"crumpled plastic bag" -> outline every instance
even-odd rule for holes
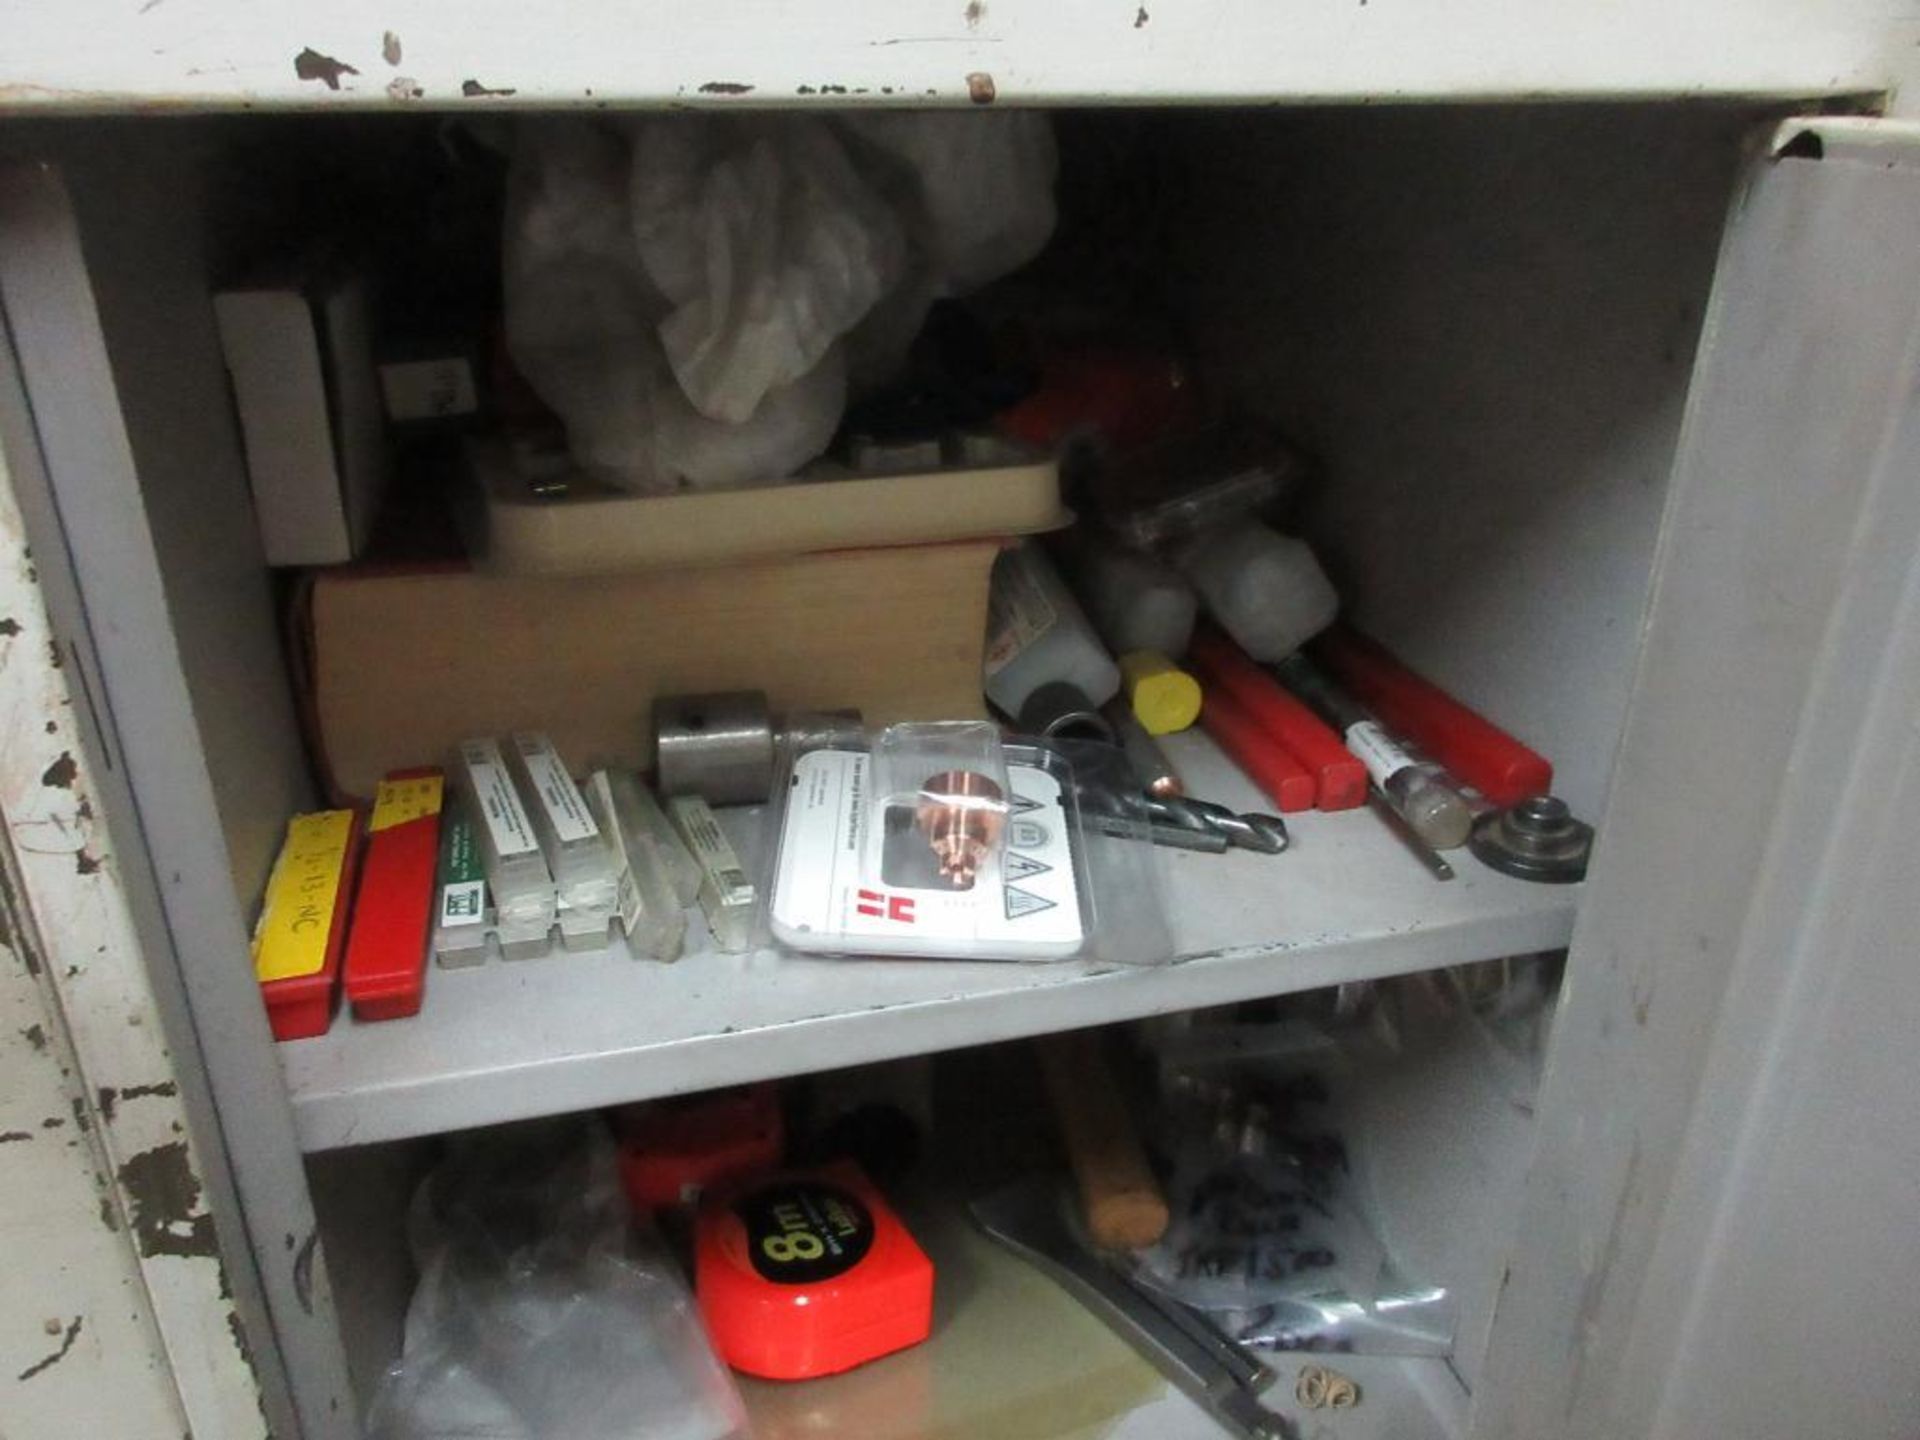
[[[771,117],[679,116],[538,119],[521,126],[508,184],[504,274],[507,344],[521,372],[566,425],[575,462],[599,481],[643,493],[764,483],[784,477],[826,448],[847,402],[850,370],[862,386],[887,380],[935,298],[967,293],[1033,258],[1052,235],[1057,158],[1046,116],[1033,112]]]
[[[410,1238],[420,1277],[407,1317],[402,1357],[387,1372],[368,1410],[369,1440],[734,1440],[749,1433],[738,1392],[706,1341],[685,1286],[657,1237],[632,1230],[608,1138],[598,1127],[565,1124],[518,1127],[459,1138],[448,1159],[421,1183],[410,1217]]]

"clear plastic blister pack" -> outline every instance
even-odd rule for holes
[[[849,736],[843,724],[793,727],[766,908],[766,929],[778,943],[802,953],[1025,961],[1086,958],[1133,964],[1165,962],[1172,955],[1146,814],[1130,786],[1106,792],[1100,759],[1057,743],[1002,739],[998,728],[984,721],[897,724],[869,737]],[[1098,803],[1099,825],[1088,825],[1088,803]]]
[[[637,956],[670,961],[680,955],[685,929],[684,909],[676,893],[672,862],[643,815],[644,807],[654,804],[644,784],[633,773],[616,769],[595,771],[589,778],[585,799],[614,848],[621,875],[615,899],[619,921],[630,950]]]

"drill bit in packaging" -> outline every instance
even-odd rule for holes
[[[488,737],[465,741],[449,769],[458,790],[466,799],[478,822],[475,828],[483,867],[505,945],[509,931],[523,948],[536,934],[543,944],[556,919],[555,885],[533,829],[497,743]]]
[[[486,959],[492,916],[474,821],[463,796],[451,797],[443,814],[432,947],[438,965],[452,969],[482,964]]]
[[[572,905],[564,897],[558,901],[556,916],[561,946],[570,953],[592,953],[610,948],[613,917],[613,910],[589,909]]]
[[[574,932],[589,931],[596,916],[603,928],[613,913],[618,874],[611,847],[547,735],[522,731],[510,736],[509,763],[526,801],[561,903],[577,913]]]
[[[750,948],[756,897],[755,889],[710,806],[698,796],[675,796],[668,801],[668,814],[703,871],[699,900],[718,948],[739,954]]]
[[[702,868],[650,788],[636,778],[614,773],[612,784],[614,800],[625,834],[630,837],[644,836],[649,839],[664,870],[676,903],[681,909],[690,906],[698,899],[702,881]],[[622,779],[630,779],[631,784],[623,785]]]
[[[680,955],[686,923],[681,902],[676,898],[666,863],[640,813],[642,799],[652,800],[641,781],[630,772],[601,770],[590,776],[585,792],[588,805],[613,846],[622,868],[618,897],[618,915],[632,955],[670,962]],[[685,853],[675,837],[674,846]]]

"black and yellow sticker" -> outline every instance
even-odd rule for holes
[[[751,1192],[735,1202],[734,1209],[744,1228],[750,1261],[759,1276],[780,1284],[811,1284],[836,1277],[853,1268],[871,1249],[875,1229],[868,1209],[857,1197],[838,1187],[812,1180],[779,1181]]]

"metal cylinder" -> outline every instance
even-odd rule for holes
[[[775,740],[768,698],[762,690],[658,697],[653,704],[658,789],[662,795],[698,795],[714,805],[764,803],[771,793],[775,768]]]
[[[1117,697],[1105,706],[1102,711],[1143,790],[1150,795],[1164,797],[1184,794],[1183,782],[1159,743],[1138,721],[1123,698]]]
[[[1064,681],[1050,681],[1035,689],[1023,705],[1017,718],[1020,733],[1063,739],[1086,739],[1114,744],[1115,738],[1111,726],[1090,699],[1076,686]]]

